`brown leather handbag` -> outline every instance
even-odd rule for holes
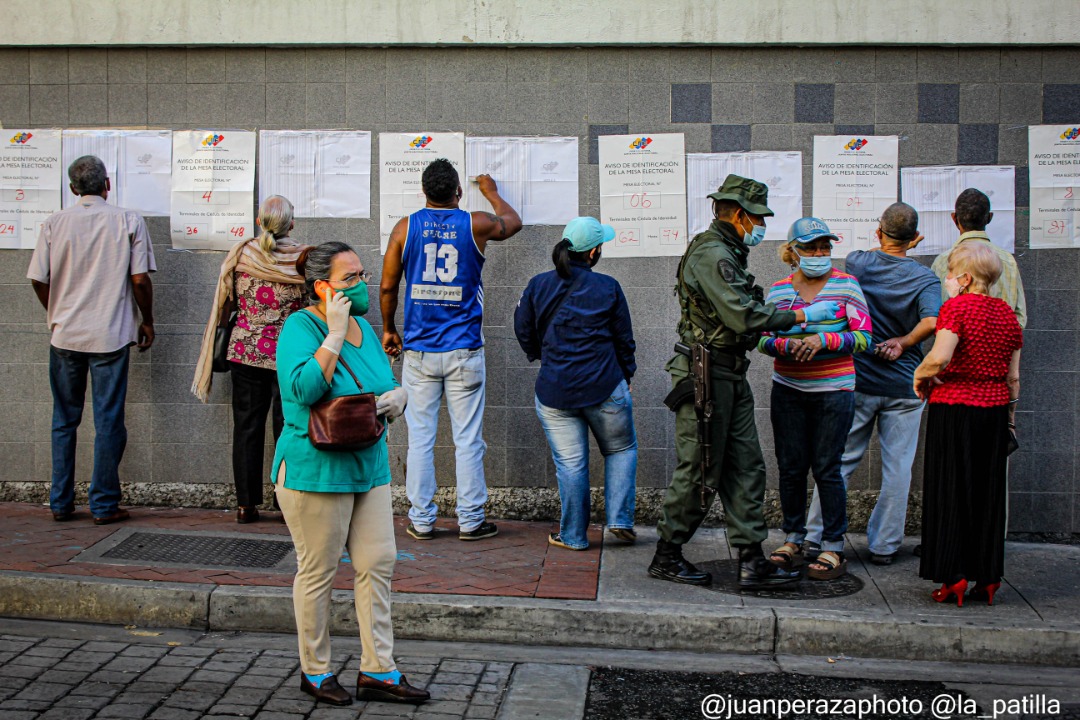
[[[313,404],[310,408],[308,430],[310,441],[316,449],[332,451],[353,451],[362,450],[372,446],[380,440],[385,432],[385,424],[376,411],[376,397],[374,393],[363,391],[363,386],[342,357],[337,361],[346,370],[356,383],[361,393],[336,397]]]

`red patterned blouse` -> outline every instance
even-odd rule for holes
[[[276,370],[276,351],[277,339],[286,318],[293,312],[303,307],[303,285],[272,282],[255,278],[245,273],[238,272],[235,276],[235,284],[237,299],[237,319],[231,335],[227,360],[247,365],[272,370]]]
[[[981,407],[992,407],[1008,404],[1007,374],[1013,353],[1022,347],[1022,331],[1010,306],[1000,299],[984,295],[963,294],[949,300],[942,305],[937,322],[937,331],[949,330],[960,338],[949,365],[937,375],[942,384],[933,386],[929,399],[929,403],[960,404]]]

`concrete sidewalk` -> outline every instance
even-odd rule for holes
[[[636,546],[601,540],[598,528],[590,552],[574,553],[545,545],[552,523],[501,522],[499,537],[463,544],[450,532],[422,544],[407,536],[396,522],[399,559],[394,581],[394,619],[397,636],[404,639],[715,652],[1080,666],[1080,547],[1008,543],[1005,582],[992,607],[973,602],[959,608],[930,601],[931,584],[918,578],[910,540],[891,567],[869,565],[864,535],[848,536],[852,595],[815,598],[796,592],[747,597],[721,581],[714,590],[674,585],[649,578],[645,572],[656,540],[653,528],[640,527]],[[239,527],[222,511],[133,508],[133,521],[105,527],[92,526],[88,517],[69,523],[54,523],[46,507],[0,503],[0,616],[218,630],[292,632],[291,560],[286,546],[273,566],[255,568],[202,559],[133,563],[116,557],[157,533],[169,533],[168,543],[193,537],[225,543],[243,539],[288,543],[284,525],[272,521]],[[722,530],[702,530],[685,551],[691,561],[734,564]],[[343,564],[334,598],[334,632],[354,634],[350,568]],[[803,580],[805,594],[822,589],[814,581]],[[769,544],[781,542],[778,531]]]

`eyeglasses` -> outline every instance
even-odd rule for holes
[[[365,271],[361,271],[361,272],[351,275],[343,279],[337,280],[328,280],[326,282],[342,284],[344,288],[350,288],[355,286],[361,282],[368,282],[371,276]]]
[[[818,257],[831,256],[831,247],[826,247],[822,248],[795,248],[796,254],[802,257]]]

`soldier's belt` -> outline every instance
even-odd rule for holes
[[[714,367],[718,367],[727,370],[736,374],[744,374],[749,366],[749,362],[745,356],[737,355],[720,351],[715,349],[709,351],[710,359]],[[675,344],[674,351],[687,357],[691,357],[691,350],[689,345],[680,342]]]

